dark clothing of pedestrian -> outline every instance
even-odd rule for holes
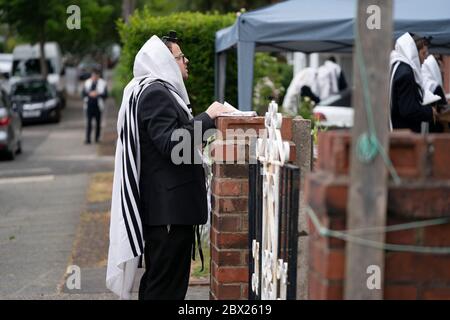
[[[95,142],[99,142],[101,131],[101,118],[102,112],[99,99],[106,99],[108,94],[106,86],[102,93],[98,93],[96,97],[89,96],[89,93],[93,91],[97,91],[97,81],[92,81],[89,89],[83,88],[83,97],[86,101],[86,122],[87,120],[86,127],[86,143],[91,143],[92,120],[95,119],[95,126],[96,124],[95,133]]]
[[[183,300],[187,292],[189,281],[191,258],[191,248],[194,241],[194,235],[192,226],[188,225],[171,225],[169,231],[167,226],[153,226],[143,225],[143,233],[146,244],[144,248],[144,254],[146,270],[140,281],[139,292],[139,300]]]
[[[433,112],[431,106],[424,106],[421,104],[422,98],[422,90],[415,80],[412,68],[407,63],[400,62],[393,79],[392,92],[392,106],[391,113],[392,125],[394,129],[409,129],[420,134],[421,130],[421,123],[426,122],[430,124],[430,133],[433,122]]]
[[[193,144],[194,140],[194,121],[202,124],[202,137],[206,130],[214,128],[215,124],[206,113],[202,113],[190,120],[185,112],[175,99],[168,89],[158,82],[146,88],[139,99],[138,114],[141,165],[140,180],[141,217],[144,224],[151,225],[166,225],[170,224],[193,225],[199,225],[207,223],[207,205],[204,169]],[[187,143],[187,141],[171,141],[172,133],[178,129],[185,129],[191,136],[191,144],[184,149],[192,152],[190,156],[191,163],[174,164],[171,158],[173,148],[179,143]],[[195,164],[193,158],[197,159]]]
[[[138,105],[138,125],[140,148],[140,161],[141,165],[139,186],[140,192],[140,211],[145,243],[144,253],[146,270],[140,282],[139,299],[185,299],[189,280],[191,251],[195,258],[195,230],[199,247],[200,239],[198,225],[206,224],[208,216],[207,194],[204,171],[201,160],[194,144],[194,122],[201,123],[202,129],[202,138],[206,130],[215,128],[214,121],[204,112],[191,119],[164,85],[158,82],[147,87],[141,95]],[[182,149],[189,152],[191,163],[174,164],[172,156],[173,148],[180,143],[190,143]],[[183,129],[192,139],[178,141],[172,141],[173,131]]]

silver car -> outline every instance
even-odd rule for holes
[[[13,160],[16,154],[21,152],[22,122],[19,114],[16,108],[13,108],[10,103],[8,96],[4,90],[0,90],[0,153],[3,153],[9,160]]]

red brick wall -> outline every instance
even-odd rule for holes
[[[444,85],[444,89],[445,93],[450,93],[450,56],[445,56],[444,59],[444,73],[443,77]]]
[[[426,139],[416,133],[391,133],[390,142],[390,156],[403,182],[401,186],[395,186],[390,183],[388,193],[388,225],[404,223],[436,217],[450,216],[450,135],[431,135]],[[323,226],[335,230],[346,230],[347,195],[349,180],[348,174],[349,166],[350,134],[345,132],[330,132],[321,134],[319,141],[318,170],[309,176],[306,182],[305,199],[317,214]],[[385,255],[384,286],[384,299],[450,299],[450,255],[424,254],[387,251]],[[345,242],[339,239],[322,237],[310,221],[309,299],[343,299],[345,283]],[[386,243],[423,246],[450,246],[450,224],[386,233]]]
[[[264,117],[221,117],[216,122],[217,129],[223,133],[223,140],[214,141],[212,156],[215,162],[213,166],[212,195],[212,218],[210,238],[211,242],[211,276],[210,299],[248,299],[248,280],[249,276],[248,265],[249,244],[248,235],[248,155],[248,143],[245,153],[236,159],[236,144],[224,135],[227,129],[264,129]],[[292,119],[287,118],[283,120],[282,135],[283,139],[292,140]],[[295,160],[295,148],[292,143],[291,154],[291,160]],[[237,160],[246,160],[244,164],[236,164]],[[218,162],[228,160],[227,164]]]

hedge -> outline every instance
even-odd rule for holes
[[[124,86],[131,80],[135,55],[141,47],[154,33],[160,37],[167,34],[171,30],[176,30],[181,42],[182,50],[189,60],[189,79],[185,82],[195,114],[205,110],[214,100],[214,48],[216,31],[233,24],[236,18],[235,14],[229,14],[225,15],[216,13],[206,14],[190,12],[176,13],[166,16],[152,16],[150,12],[144,9],[143,11],[137,11],[131,18],[128,25],[119,20],[118,29],[123,46],[120,61],[115,73],[113,95],[120,100]],[[236,76],[237,71],[236,64],[236,54],[229,54],[227,75],[226,94],[228,102],[236,104],[237,85]]]

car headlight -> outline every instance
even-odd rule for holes
[[[59,101],[55,98],[49,100],[44,103],[44,107],[48,109],[49,108],[51,108],[56,107],[56,106],[58,102]]]

